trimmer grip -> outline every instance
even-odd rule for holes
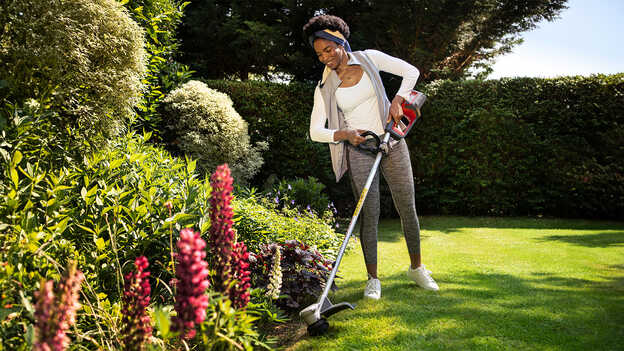
[[[378,135],[371,131],[366,131],[359,135],[363,137],[370,136],[372,136],[375,140],[376,145],[373,147],[365,146],[361,144],[360,143],[357,147],[363,150],[365,150],[375,154],[379,151],[380,143],[381,145],[381,140]]]
[[[426,99],[426,95],[413,89],[401,105],[403,114],[398,124],[392,117],[385,129],[394,139],[398,140],[405,137],[419,120],[421,116],[420,110]]]

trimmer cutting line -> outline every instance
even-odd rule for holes
[[[388,143],[391,137],[397,140],[404,138],[410,131],[415,124],[420,120],[420,108],[424,104],[426,97],[423,93],[413,90],[408,97],[402,104],[403,115],[397,124],[392,118],[387,125],[382,139],[371,131],[367,131],[361,134],[363,136],[372,136],[376,142],[376,147],[369,147],[358,145],[361,149],[369,151],[376,155],[375,161],[362,191],[354,212],[351,221],[331,272],[325,284],[324,289],[317,302],[307,307],[300,312],[300,316],[308,326],[307,329],[309,335],[314,336],[322,335],[328,330],[329,326],[327,318],[336,313],[346,309],[354,309],[355,306],[347,302],[342,302],[334,305],[327,296],[335,278],[337,271],[354,228],[362,206],[365,200],[382,158],[388,151]]]

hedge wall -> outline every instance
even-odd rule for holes
[[[565,77],[551,79],[521,78],[482,81],[436,82],[422,88],[430,96],[423,112],[423,123],[408,136],[416,184],[417,207],[420,213],[475,215],[544,215],[593,218],[624,218],[624,74],[607,76]],[[264,141],[269,142],[269,150],[264,153],[265,164],[254,182],[258,187],[272,177],[287,178],[314,176],[326,185],[343,216],[348,216],[353,198],[345,181],[336,186],[330,166],[328,146],[310,141],[308,134],[309,114],[312,107],[313,86],[297,83],[285,84],[254,82],[207,81],[208,86],[231,95],[235,108],[249,124],[249,132],[253,142]],[[382,214],[390,215],[392,204],[386,187],[382,187]]]

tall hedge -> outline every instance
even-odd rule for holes
[[[423,88],[430,97],[423,110],[423,123],[408,136],[416,185],[417,207],[420,213],[479,215],[548,215],[572,217],[624,218],[624,74],[607,76],[567,77],[549,79],[523,78],[481,81],[435,82]],[[258,186],[272,174],[282,178],[314,176],[327,186],[334,201],[344,205],[353,201],[347,185],[342,182],[336,186],[331,170],[327,145],[313,142],[308,138],[309,116],[312,106],[313,86],[298,83],[284,84],[257,82],[207,81],[208,85],[231,96],[236,110],[248,121],[252,141],[268,141],[270,150],[264,152],[265,164],[255,180]],[[382,186],[382,205],[387,215],[393,203]]]
[[[431,97],[426,109],[426,121],[420,131],[408,137],[418,186],[417,195],[420,204],[425,204],[430,211],[457,214],[548,215],[582,217],[624,218],[624,74],[607,76],[601,75],[586,77],[563,77],[550,79],[522,78],[483,81],[441,82],[431,84],[426,89]]]

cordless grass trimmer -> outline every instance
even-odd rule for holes
[[[300,317],[306,322],[308,335],[315,336],[324,334],[330,328],[327,318],[336,313],[346,309],[354,309],[355,306],[347,302],[334,304],[329,300],[328,295],[336,275],[340,263],[353,231],[362,207],[383,156],[387,153],[390,137],[399,140],[406,136],[420,119],[420,109],[426,99],[425,95],[417,91],[413,90],[408,97],[402,104],[403,115],[398,123],[391,119],[385,128],[385,133],[381,139],[374,133],[368,130],[360,135],[365,136],[372,136],[376,143],[375,147],[359,145],[359,148],[372,152],[376,157],[355,209],[345,236],[329,276],[325,283],[324,289],[317,302],[307,307],[300,312]]]

